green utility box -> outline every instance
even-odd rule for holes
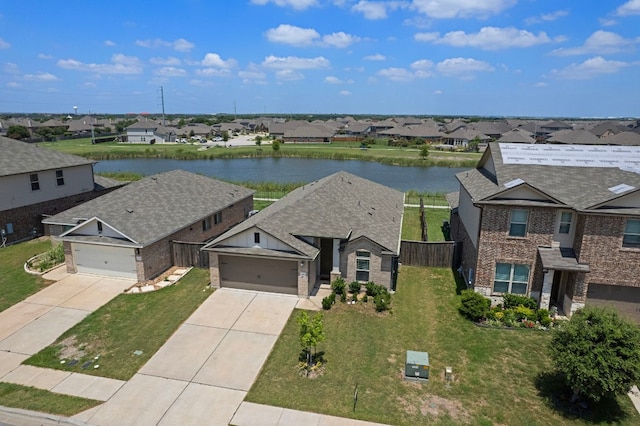
[[[405,369],[405,379],[410,380],[429,380],[429,356],[427,352],[422,352],[407,350]]]

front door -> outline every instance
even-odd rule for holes
[[[333,239],[326,239],[322,238],[320,243],[320,247],[321,251],[320,256],[320,278],[325,280],[329,280],[333,265]]]

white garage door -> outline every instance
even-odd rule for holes
[[[77,272],[83,273],[130,278],[137,278],[134,249],[100,245],[73,243],[72,250]]]
[[[242,289],[291,294],[297,294],[297,261],[291,261],[231,256],[219,256],[219,262],[221,281],[221,286]]]

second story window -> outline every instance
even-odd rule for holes
[[[211,218],[209,217],[202,221],[202,231],[206,231],[210,229],[211,227]]]
[[[220,224],[222,221],[222,212],[217,212],[214,216],[214,224]]]
[[[509,236],[522,237],[526,236],[527,228],[528,217],[529,213],[528,210],[522,209],[512,209],[511,214],[509,232]]]
[[[56,170],[55,174],[56,176],[56,180],[57,186],[64,186],[64,179],[63,170]]]
[[[640,248],[640,219],[628,219],[626,223],[623,238],[622,246],[630,248]]]
[[[36,191],[40,189],[39,180],[38,174],[30,174],[30,179],[31,189],[32,191]]]
[[[571,229],[571,225],[573,214],[570,212],[562,212],[560,216],[559,231],[557,231],[561,234],[569,234]]]
[[[254,243],[256,244],[260,244],[260,234],[259,232],[255,232],[254,235]]]

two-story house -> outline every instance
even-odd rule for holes
[[[555,306],[567,316],[586,305],[612,305],[640,322],[640,181],[640,147],[578,145],[562,146],[557,145],[490,143],[475,169],[459,173],[460,191],[452,210],[451,222],[453,239],[462,244],[461,268],[468,285],[496,302],[507,292],[534,297],[543,309]]]
[[[158,124],[153,121],[139,121],[126,127],[127,137],[127,142],[132,143],[150,144],[161,143],[169,143],[176,142],[177,129]]]
[[[5,137],[0,137],[0,245],[7,244],[43,234],[43,228],[41,221],[44,217],[55,214],[103,194],[114,188],[123,185],[107,179],[93,176],[93,161],[77,156],[62,153]]]

